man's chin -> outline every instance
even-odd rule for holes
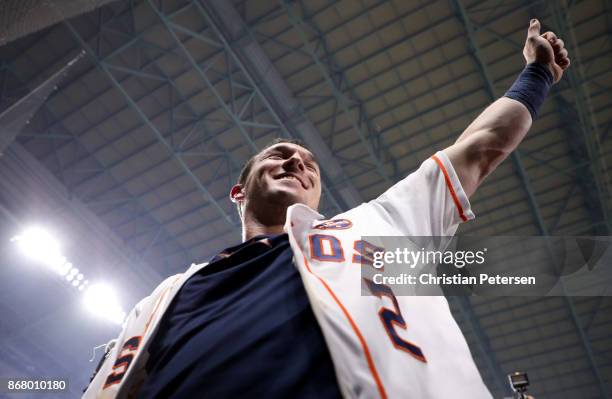
[[[307,201],[299,196],[293,195],[287,195],[282,197],[282,199],[278,202],[281,204],[285,207],[287,208],[292,205],[300,203],[305,204],[307,203]]]
[[[270,196],[268,203],[272,204],[276,204],[286,209],[290,206],[298,203],[307,204],[306,199],[294,192],[285,190],[277,190],[274,194]]]

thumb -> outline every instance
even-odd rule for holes
[[[529,28],[528,29],[528,33],[527,37],[529,38],[537,36],[541,35],[540,34],[540,22],[536,19],[532,19],[530,22]]]

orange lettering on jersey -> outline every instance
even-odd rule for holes
[[[115,384],[117,384],[121,381],[128,369],[141,342],[141,336],[133,336],[124,343],[112,368],[113,371],[108,376],[103,387],[105,389]]]

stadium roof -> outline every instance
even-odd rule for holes
[[[98,1],[99,8],[73,9],[60,2],[45,12],[46,1],[13,17],[9,1],[2,17],[18,26],[2,38],[0,74],[2,110],[31,95],[12,123],[3,123],[0,174],[4,237],[45,208],[48,220],[75,226],[65,233],[73,257],[93,276],[126,275],[126,280],[115,278],[131,305],[164,276],[180,272],[240,240],[239,219],[227,195],[245,161],[274,137],[294,137],[304,140],[316,154],[324,172],[323,214],[331,216],[377,196],[437,151],[449,145],[490,102],[504,94],[524,65],[522,50],[529,20],[535,17],[564,40],[573,64],[560,83],[554,87],[525,141],[486,181],[470,201],[477,219],[460,227],[459,235],[609,235],[612,228],[611,168],[612,140],[612,3],[607,0],[560,1],[466,0],[432,1],[268,1]],[[612,317],[610,297],[450,298],[451,305],[486,382],[496,398],[509,394],[504,374],[517,369],[528,370],[537,399],[566,397],[599,398],[612,396]],[[85,362],[92,340],[69,349],[77,335],[90,334],[102,341],[116,333],[81,325],[62,301],[69,293],[43,303],[31,291],[47,289],[43,277],[24,283],[5,269],[2,297],[3,373],[43,373],[56,369],[74,376],[74,385],[85,384],[93,366]]]

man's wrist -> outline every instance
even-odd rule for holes
[[[536,61],[533,62],[525,65],[525,68],[530,67],[535,68],[543,74],[545,75],[545,77],[551,86],[554,82],[554,79],[553,74],[551,70],[551,68],[548,64]]]
[[[509,90],[503,96],[520,102],[527,108],[533,120],[537,117],[538,112],[542,105],[553,83],[553,76],[548,66],[539,62],[534,62],[526,65],[525,67]]]

